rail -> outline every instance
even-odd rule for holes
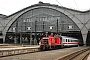
[[[37,47],[32,48],[28,47],[23,47],[25,48],[14,48],[8,49],[0,50],[0,57],[10,56],[15,55],[28,53],[31,53],[39,51],[39,48]]]
[[[71,53],[60,58],[57,60],[72,60],[77,56],[84,52],[88,51],[90,48],[88,47],[89,48],[82,49]],[[84,55],[82,59],[79,60],[83,60],[86,56]],[[90,53],[90,51],[89,51],[86,55]],[[79,58],[80,58],[80,57],[79,56]]]
[[[88,55],[90,54],[90,50],[87,51],[82,54],[82,58],[78,57],[81,59],[78,60],[87,60]]]

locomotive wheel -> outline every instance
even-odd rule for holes
[[[41,44],[40,46],[40,51],[44,50],[43,49],[43,46]]]
[[[64,48],[64,45],[61,45],[61,49]]]

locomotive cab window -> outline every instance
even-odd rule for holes
[[[49,39],[46,38],[42,40],[46,41]]]
[[[48,42],[48,38],[43,38],[45,44],[46,43],[47,45]]]

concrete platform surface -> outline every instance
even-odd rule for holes
[[[87,59],[88,60],[90,60],[90,53]]]

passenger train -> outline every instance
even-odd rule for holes
[[[74,46],[78,46],[78,39],[70,37],[57,35],[51,34],[51,35],[43,37],[42,38],[40,42],[39,41],[40,49],[41,50],[48,49],[52,49],[55,48],[53,49],[58,48],[69,47]]]
[[[62,39],[62,44],[66,47],[78,46],[78,39],[72,37],[62,36],[61,35]]]

